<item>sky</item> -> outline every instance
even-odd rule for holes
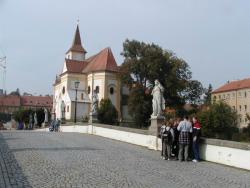
[[[122,50],[122,45],[125,39],[134,39],[150,43],[156,43],[165,49],[173,51],[177,56],[183,59],[188,63],[193,74],[193,79],[199,80],[206,88],[210,82],[214,89],[231,80],[250,78],[250,0],[138,0],[35,0],[0,0],[0,56],[7,56],[7,93],[19,88],[21,92],[28,92],[34,95],[43,94],[53,94],[53,83],[56,77],[62,70],[66,51],[70,48],[78,19],[80,20],[80,29],[83,45],[88,52],[87,56],[91,56],[106,47],[110,46],[119,65],[123,62],[123,58],[120,54]]]

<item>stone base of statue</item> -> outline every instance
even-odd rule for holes
[[[151,135],[159,137],[160,133],[160,128],[163,123],[164,123],[165,117],[163,116],[151,116],[151,124],[148,130],[148,134]]]
[[[89,124],[96,123],[98,122],[97,115],[97,114],[90,113],[89,118]]]

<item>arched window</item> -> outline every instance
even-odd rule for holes
[[[95,90],[98,95],[99,92],[99,85],[98,87],[97,85]]]
[[[89,85],[88,88],[88,94],[90,94],[90,90],[91,90]]]
[[[109,91],[112,96],[114,93],[114,88],[112,87],[110,87]]]
[[[83,92],[82,94],[81,92],[81,100],[83,100],[84,96]]]
[[[65,87],[63,85],[62,94],[65,94]]]

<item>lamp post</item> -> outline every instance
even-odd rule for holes
[[[80,82],[79,81],[75,81],[75,88],[76,92],[75,101],[75,115],[74,122],[76,123],[77,107],[77,90],[79,86]]]

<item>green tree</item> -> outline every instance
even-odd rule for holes
[[[11,119],[11,115],[9,114],[0,112],[0,122],[5,122],[3,123],[10,121]]]
[[[186,98],[187,98],[183,92],[190,85],[189,82],[191,78],[191,72],[188,65],[184,60],[177,57],[171,52],[163,49],[159,46],[155,44],[148,44],[134,40],[127,40],[123,44],[123,52],[121,53],[124,57],[124,61],[121,67],[121,76],[123,84],[127,85],[130,89],[133,88],[133,92],[138,91],[142,95],[143,101],[139,100],[131,99],[134,97],[139,98],[138,94],[130,94],[129,101],[134,101],[133,105],[129,105],[129,110],[130,114],[133,114],[134,119],[136,122],[140,122],[140,127],[142,122],[146,127],[148,121],[150,117],[151,110],[151,106],[150,106],[152,98],[150,96],[150,91],[152,88],[155,79],[158,79],[165,89],[164,93],[164,97],[168,106],[175,107],[182,107],[185,102]],[[141,112],[144,115],[140,115]],[[142,121],[143,117],[145,119]],[[147,106],[148,108],[143,107]]]
[[[112,103],[109,99],[102,99],[100,102],[100,106],[98,108],[97,113],[98,113],[97,117],[100,122],[100,123],[109,124],[115,124],[117,121],[118,114],[116,109]]]
[[[20,96],[20,91],[18,87],[16,90],[17,91],[13,91],[8,95],[13,95]]]
[[[33,111],[30,109],[24,109],[20,108],[19,110],[13,113],[13,117],[15,121],[19,122],[23,122],[27,124],[28,122],[29,124],[29,116],[31,112],[33,115]]]
[[[198,115],[202,125],[202,128],[203,136],[213,138],[228,139],[232,139],[232,135],[236,132],[238,132],[237,123],[238,114],[228,105],[222,102],[218,102],[211,105],[208,110],[200,112]]]
[[[209,105],[210,105],[212,101],[211,102],[212,98],[211,100],[212,91],[213,89],[211,84],[210,83],[207,89],[205,89],[204,104]]]
[[[188,81],[188,84],[186,90],[184,92],[186,97],[186,101],[191,104],[195,104],[194,105],[202,103],[201,102],[201,97],[204,92],[204,89],[202,85],[199,81],[195,80],[192,80]]]
[[[41,126],[44,121],[45,118],[44,109],[40,108],[36,110],[37,116],[38,127],[39,126]],[[50,115],[51,117],[49,110],[48,113],[49,118],[50,120]]]
[[[145,94],[145,92],[142,86],[132,87],[128,101],[128,105],[129,113],[134,120],[136,125],[136,127],[140,128],[149,126],[149,118],[152,112],[151,102],[152,98],[149,94]]]

